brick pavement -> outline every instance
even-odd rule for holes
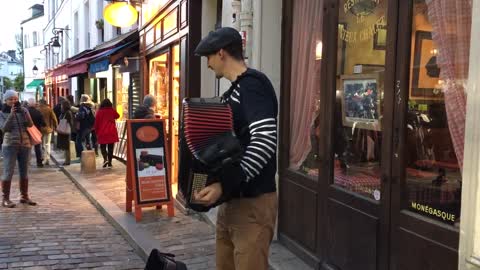
[[[55,167],[37,169],[31,166],[30,177],[30,193],[32,198],[37,201],[39,205],[35,207],[20,205],[12,209],[0,208],[0,269],[23,269],[27,270],[56,269],[143,269],[144,263],[122,236],[97,210],[65,175]],[[16,202],[19,195],[18,188],[18,175],[14,175],[11,199]]]
[[[185,261],[189,270],[215,269],[215,235],[214,228],[210,223],[205,221],[205,216],[197,214],[184,215],[176,209],[174,218],[169,218],[166,214],[166,209],[159,211],[152,208],[144,208],[142,221],[136,223],[132,214],[125,212],[125,165],[116,160],[113,161],[113,169],[101,169],[101,158],[97,158],[97,170],[95,174],[85,175],[80,174],[80,164],[75,164],[65,167],[65,172],[110,221],[129,240],[130,244],[135,245],[144,258],[154,246],[164,252],[169,252],[175,254],[179,260]],[[270,261],[271,269],[280,270],[313,270],[279,243],[275,241],[271,246]],[[52,154],[59,163],[63,163],[63,154],[55,151]]]

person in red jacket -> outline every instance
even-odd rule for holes
[[[97,112],[94,124],[94,129],[95,129],[98,142],[100,145],[102,155],[104,160],[103,164],[103,168],[109,167],[110,168],[112,167],[112,163],[114,144],[119,141],[118,135],[116,127],[115,120],[119,118],[119,115],[117,111],[113,109],[113,103],[108,99],[104,99],[101,103],[100,108]],[[108,147],[108,153],[107,150],[107,145]]]

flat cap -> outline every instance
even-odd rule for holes
[[[202,39],[198,45],[195,50],[195,54],[199,56],[207,56],[213,54],[217,52],[221,49],[231,44],[235,44],[242,45],[242,38],[240,34],[236,29],[229,27],[223,27],[211,32],[207,36]]]

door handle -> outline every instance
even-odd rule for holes
[[[399,134],[399,128],[397,127],[398,128],[394,128],[393,137],[393,154],[395,159],[398,159],[399,155],[398,156],[399,144],[400,137]]]

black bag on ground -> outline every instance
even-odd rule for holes
[[[153,249],[150,254],[148,258],[145,270],[187,270],[186,266],[183,262],[177,261],[174,260],[175,255],[168,253],[162,253],[157,250],[158,249]]]

